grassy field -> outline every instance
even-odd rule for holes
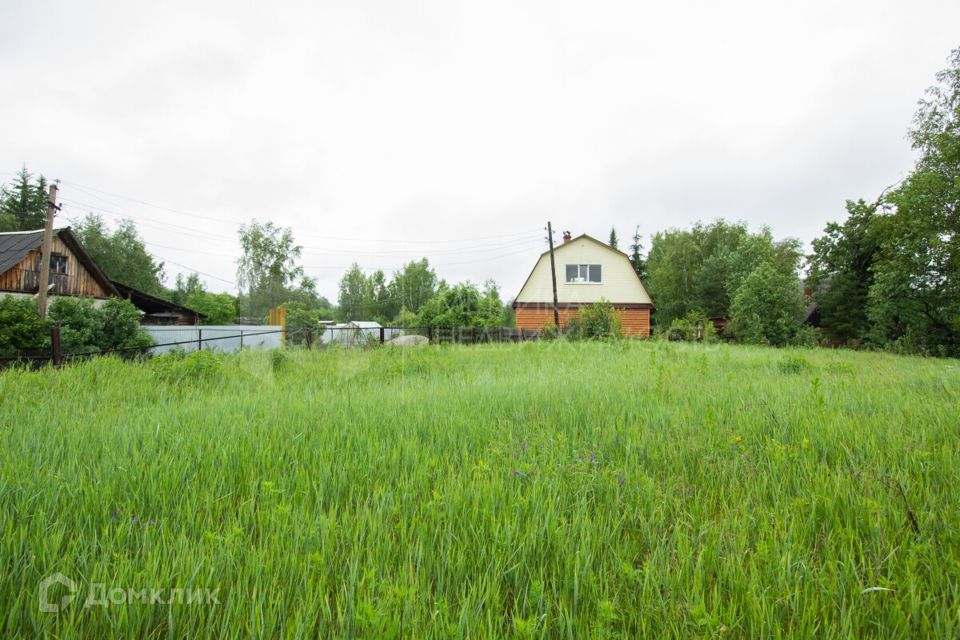
[[[876,354],[629,342],[620,344],[531,344],[343,352],[263,352],[128,364],[105,358],[57,370],[0,372],[0,634],[4,637],[565,637],[959,637],[960,627],[960,367],[956,361],[913,359]],[[39,611],[40,582],[58,571],[76,586],[53,585],[47,599],[63,605],[57,614]]]

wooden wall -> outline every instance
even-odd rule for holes
[[[67,255],[67,276],[57,276],[51,270],[51,282],[56,282],[57,286],[51,293],[61,295],[74,295],[91,296],[97,298],[106,298],[110,296],[83,266],[74,255],[58,237],[52,237],[52,252]],[[0,275],[0,291],[33,292],[24,290],[25,273],[38,274],[37,256],[40,250],[34,250],[29,252],[23,260],[5,273]],[[38,280],[38,276],[33,279]]]
[[[630,309],[617,309],[621,316],[622,327],[625,335],[637,337],[650,337],[650,308],[636,309]],[[553,311],[551,306],[532,308],[517,308],[516,313],[516,327],[524,329],[541,329],[546,325],[553,323]],[[559,308],[560,326],[565,326],[569,318],[579,313],[579,308]]]

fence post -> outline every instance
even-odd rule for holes
[[[379,341],[381,345],[383,345],[385,341],[385,328],[381,326],[379,329]]]
[[[240,329],[240,348],[241,352],[244,346],[244,339],[243,341],[244,334],[244,330]]]
[[[306,330],[306,334],[305,338],[306,342],[306,346],[309,351],[312,348],[313,336],[312,328],[308,327]]]
[[[198,351],[199,351],[203,349],[202,340],[202,329],[198,329]]]
[[[432,327],[428,326],[427,329],[428,344],[432,344],[433,342],[433,331]]]
[[[52,359],[54,367],[59,367],[61,364],[61,356],[60,328],[58,324],[51,325],[51,343]]]
[[[475,345],[477,343],[476,328],[477,327],[471,327],[471,343]]]

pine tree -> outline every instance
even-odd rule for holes
[[[17,174],[11,184],[0,188],[0,224],[7,230],[35,230],[43,227],[46,213],[47,191],[48,184],[45,178],[40,175],[35,181],[24,165]]]
[[[643,248],[639,225],[638,225],[632,238],[632,243],[630,247],[630,261],[636,273],[642,281],[648,280],[648,272],[646,260],[643,257],[642,252]]]
[[[618,249],[618,240],[615,228],[611,228],[608,245],[614,249]]]

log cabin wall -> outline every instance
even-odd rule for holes
[[[58,295],[68,295],[87,296],[104,299],[110,296],[106,291],[77,259],[73,252],[65,245],[59,237],[53,236],[52,241],[52,253],[64,255],[67,259],[66,274],[56,274],[51,268],[50,281],[55,285],[51,293]],[[36,292],[39,278],[39,266],[37,258],[40,253],[38,249],[29,252],[21,262],[0,276],[0,291],[8,291],[30,293]]]

